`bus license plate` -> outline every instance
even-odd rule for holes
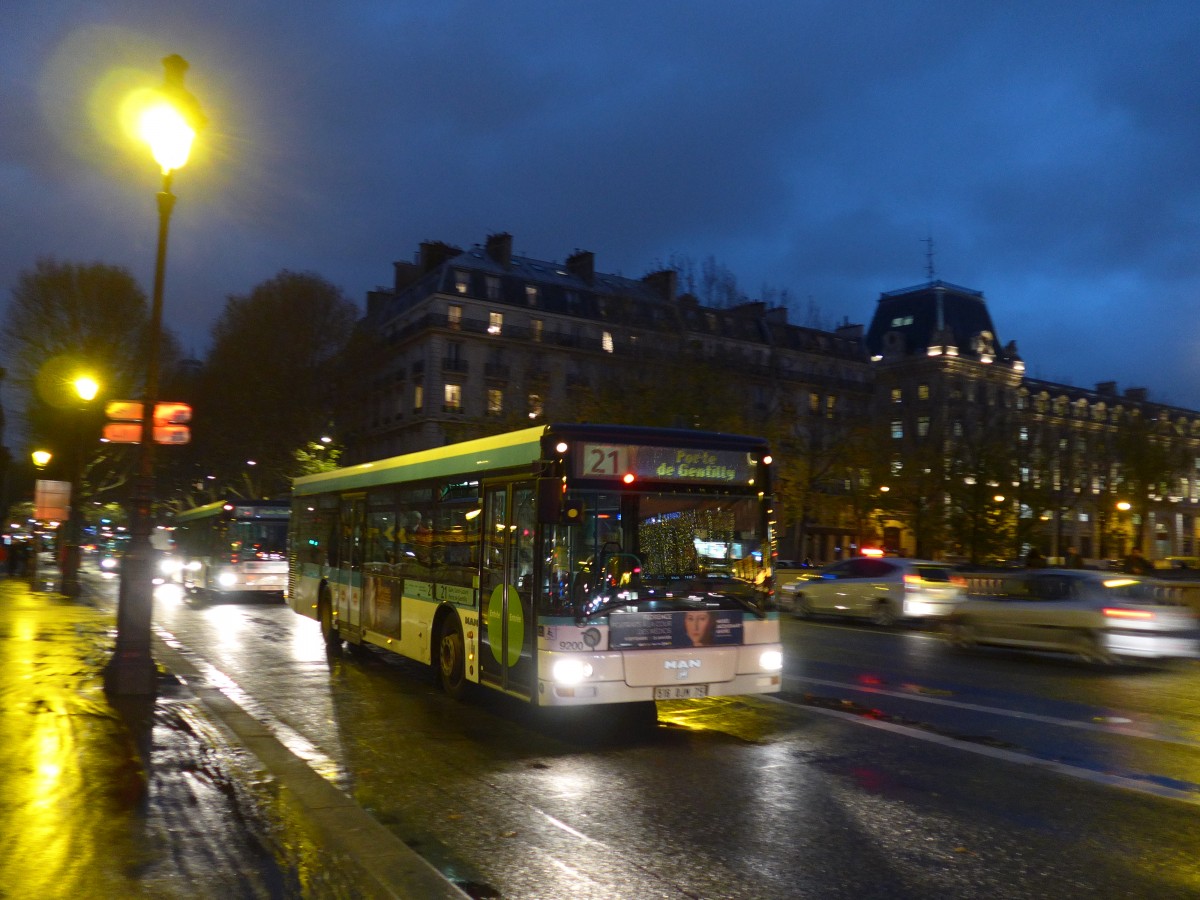
[[[695,685],[655,687],[654,694],[654,700],[686,699],[707,697],[708,686],[704,684]]]

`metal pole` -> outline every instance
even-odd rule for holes
[[[116,649],[105,673],[106,691],[118,695],[152,695],[156,693],[156,668],[151,652],[151,629],[153,598],[153,549],[150,538],[153,526],[155,444],[153,438],[154,410],[158,397],[159,364],[165,264],[169,222],[176,197],[171,192],[171,172],[163,175],[163,189],[156,195],[159,217],[158,237],[147,352],[147,366],[138,457],[138,469],[132,497],[131,538],[127,553],[123,560],[118,597]]]
[[[68,519],[63,534],[65,542],[63,557],[62,591],[66,596],[74,598],[78,596],[80,591],[79,578],[82,532],[81,518],[83,513],[81,499],[84,465],[84,452],[82,419],[87,409],[83,408],[76,412],[73,432],[71,493],[68,511]]]

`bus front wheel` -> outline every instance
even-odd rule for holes
[[[461,628],[455,615],[449,614],[443,617],[439,630],[438,649],[438,671],[439,681],[444,691],[453,699],[461,699],[466,692],[467,684],[465,669],[465,644]]]

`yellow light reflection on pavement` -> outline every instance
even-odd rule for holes
[[[742,740],[757,743],[772,739],[778,727],[776,717],[765,710],[762,702],[744,697],[712,697],[701,700],[684,700],[658,701],[658,718],[660,723],[691,730],[704,730],[724,733]]]
[[[0,645],[0,663],[10,675],[0,680],[0,828],[4,851],[0,856],[0,884],[6,897],[113,896],[132,893],[134,885],[97,862],[115,853],[134,861],[141,855],[130,826],[140,797],[140,766],[130,746],[127,756],[120,749],[129,745],[122,722],[105,700],[99,678],[80,655],[98,654],[108,638],[111,617],[92,607],[70,603],[55,595],[32,593],[23,587],[19,594],[7,594],[0,626],[4,632]],[[113,786],[131,783],[134,790],[122,793]]]

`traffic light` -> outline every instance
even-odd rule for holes
[[[153,435],[154,443],[180,445],[190,442],[190,431],[186,423],[190,422],[192,413],[190,405],[179,402],[160,402],[155,404]],[[134,401],[111,401],[106,406],[106,414],[111,421],[104,426],[102,441],[117,443],[141,443],[142,403]]]

